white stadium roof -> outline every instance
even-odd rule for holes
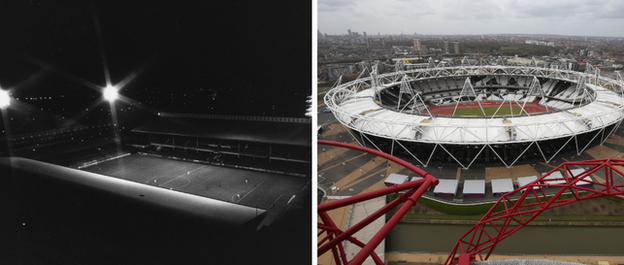
[[[571,111],[563,111],[546,114],[516,117],[482,118],[436,117],[434,121],[428,116],[403,113],[380,107],[373,99],[374,90],[370,89],[362,91],[343,101],[340,105],[340,109],[334,111],[340,121],[360,131],[374,135],[388,138],[409,141],[454,144],[487,144],[521,142],[554,139],[590,131],[596,127],[615,123],[622,119],[623,115],[619,108],[624,105],[624,99],[614,92],[597,86],[587,85],[595,89],[597,96],[594,102],[575,109]],[[506,129],[509,125],[502,120],[508,120],[513,126],[516,132],[515,139],[511,139]],[[415,126],[421,126],[421,136],[415,140]],[[593,127],[589,128],[582,120],[591,118]]]
[[[606,128],[620,123],[624,117],[624,82],[619,74],[616,80],[600,76],[600,70],[588,64],[585,73],[568,70],[565,65],[552,68],[537,67],[532,60],[530,65],[506,65],[479,60],[478,64],[448,67],[431,63],[427,68],[406,70],[398,61],[393,73],[378,74],[376,68],[364,71],[356,80],[335,86],[325,96],[325,102],[342,125],[365,136],[369,135],[394,141],[430,144],[439,147],[464,168],[469,168],[488,145],[492,154],[507,167],[513,166],[524,154],[531,147],[540,149],[540,158],[549,163],[563,148],[555,148],[556,152],[547,156],[541,150],[544,146],[535,145],[542,142],[558,139],[566,140],[564,145],[576,145],[577,153],[583,152],[590,145],[568,140],[581,134],[591,140],[597,139],[604,142],[614,130]],[[521,105],[540,98],[539,105],[546,108],[548,112],[498,116],[478,117],[443,115],[431,115],[427,110],[430,104],[450,105],[466,100],[474,102],[489,101],[511,102]],[[447,151],[444,146],[481,146],[480,150],[471,153],[469,158],[459,158],[451,151]],[[522,144],[527,147],[508,159],[496,149],[508,144]],[[399,144],[403,149],[424,166],[428,165],[436,152],[415,155],[403,144]],[[386,100],[387,104],[382,104],[381,92],[398,89],[397,106],[392,108],[392,100]],[[482,76],[498,80],[500,85],[469,79]],[[511,77],[522,81],[524,85],[510,84]],[[557,85],[566,83],[562,90],[554,90]],[[410,98],[409,103],[399,100],[406,97]],[[497,90],[498,95],[487,90]],[[390,91],[384,95],[395,95]]]

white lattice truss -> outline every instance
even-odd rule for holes
[[[401,147],[424,167],[430,164],[436,149],[442,149],[463,168],[469,168],[486,147],[507,167],[512,167],[531,146],[538,149],[540,158],[549,163],[567,145],[575,145],[577,154],[581,154],[590,144],[583,146],[576,138],[579,134],[593,135],[590,143],[597,138],[602,145],[621,123],[624,116],[624,83],[619,73],[617,80],[601,77],[598,69],[589,65],[585,73],[568,70],[564,67],[543,68],[537,66],[533,58],[529,65],[503,65],[500,59],[495,62],[488,62],[481,59],[471,66],[464,57],[461,66],[445,67],[436,66],[429,60],[430,67],[425,69],[402,70],[392,73],[380,74],[374,69],[370,75],[365,77],[366,70],[354,81],[337,85],[326,94],[324,100],[342,125],[349,128],[351,134],[359,134],[361,143],[379,149],[368,136],[375,136],[392,140],[393,151],[395,146]],[[537,114],[526,114],[503,117],[493,115],[479,118],[451,116],[431,115],[427,109],[415,112],[412,106],[418,103],[423,104],[424,93],[406,84],[440,79],[461,81],[467,90],[476,94],[477,102],[486,95],[475,93],[469,81],[471,76],[486,76],[500,80],[512,78],[529,80],[530,84],[523,87],[525,95],[541,97],[540,105],[546,106],[544,90],[539,84],[538,78],[555,80],[573,83],[563,107],[547,106],[548,112]],[[396,108],[381,105],[378,94],[385,89],[400,85],[400,94],[412,96],[411,101],[399,109],[401,104],[397,104]],[[516,158],[504,160],[493,146],[522,143],[528,147]],[[470,146],[478,151],[470,162],[462,162],[446,149],[450,145]],[[407,142],[424,143],[434,145],[434,150],[429,157],[418,157],[401,143]],[[555,139],[564,140],[565,144],[553,154],[544,153],[543,143]],[[484,100],[491,101],[513,101],[524,108],[526,101],[518,100],[506,95],[501,98]],[[433,94],[450,90],[450,85],[446,90],[442,84]],[[495,89],[505,86],[500,84],[491,87]],[[410,104],[409,112],[404,108]]]

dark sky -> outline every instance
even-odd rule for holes
[[[113,1],[78,1],[67,4],[31,0],[0,4],[0,88],[11,88],[12,95],[17,97],[74,93],[96,93],[87,83],[105,87],[105,63],[109,66],[111,82],[115,84],[134,74],[134,78],[120,92],[133,99],[144,102],[154,95],[187,95],[172,101],[167,101],[157,106],[165,111],[300,117],[305,113],[305,97],[311,93],[311,3],[295,4],[291,1],[218,2],[208,1],[192,1],[128,3]]]

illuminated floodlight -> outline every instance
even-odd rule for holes
[[[117,99],[118,97],[118,88],[114,86],[108,86],[104,88],[103,95],[104,99],[111,102]]]
[[[9,92],[4,90],[0,90],[0,108],[5,108],[9,106],[10,104],[10,97]]]

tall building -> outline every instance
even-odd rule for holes
[[[350,29],[348,29],[348,36],[351,36],[352,34]]]
[[[363,37],[366,38],[367,36],[366,32],[363,32]]]
[[[448,40],[444,40],[444,46],[445,54],[449,54]]]
[[[415,50],[418,54],[422,54],[422,48],[421,44],[420,39],[413,39],[414,47],[414,52]]]
[[[455,41],[454,44],[454,48],[455,54],[459,54],[459,45],[458,41]]]

